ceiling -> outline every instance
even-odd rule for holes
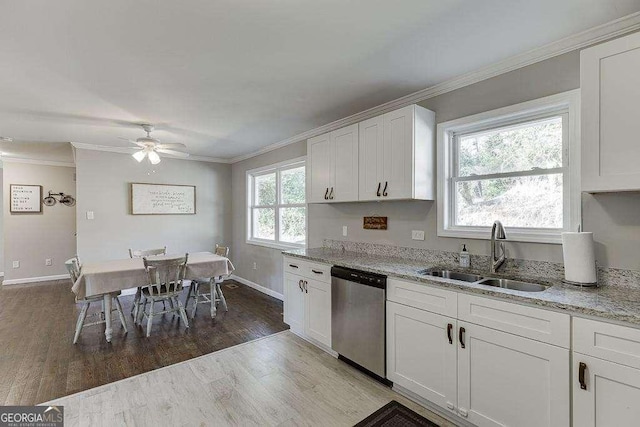
[[[479,68],[640,10],[640,0],[350,0],[195,0],[187,1],[115,0],[96,2],[81,0],[0,0],[0,135],[36,142],[66,141],[120,147],[128,145],[117,137],[135,138],[145,135],[136,123],[149,122],[157,125],[153,135],[165,142],[184,142],[191,154],[227,158],[252,153],[265,146]]]

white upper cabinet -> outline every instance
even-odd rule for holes
[[[412,199],[433,200],[435,193],[435,149],[434,138],[435,116],[433,112],[416,105],[412,105],[360,123],[360,166],[359,201],[380,200],[403,200]]]
[[[582,154],[582,190],[587,192],[640,191],[640,102],[640,32],[621,38],[586,49],[581,52],[581,81],[582,109],[581,124]]]
[[[435,113],[416,105],[412,105],[308,140],[309,188],[309,203],[322,203],[385,200],[406,200],[410,199],[433,200],[435,193],[435,145],[434,141]]]
[[[309,203],[326,203],[356,200],[358,195],[358,125],[356,124],[326,134],[311,138],[307,141],[308,167],[308,183]]]

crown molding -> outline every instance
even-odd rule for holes
[[[267,146],[255,152],[234,157],[228,160],[229,163],[236,163],[277,149],[319,135],[413,104],[417,103],[490,78],[531,65],[538,62],[611,39],[640,29],[640,11],[615,20],[517,55],[413,93],[308,131]]]
[[[13,163],[32,164],[50,166],[69,167],[74,168],[76,167],[75,163],[71,162],[45,160],[31,159],[27,158],[9,157],[1,156],[0,159],[3,163]]]
[[[117,153],[130,155],[139,149],[133,147],[130,148],[126,147],[117,147],[91,144],[85,143],[71,142],[71,144],[74,148],[79,149]],[[212,163],[223,163],[227,164],[230,163],[230,159],[218,158],[214,157],[191,155],[187,158],[183,158],[163,153],[161,157],[164,158],[168,158],[180,160],[209,162]],[[75,159],[75,152],[74,157]]]

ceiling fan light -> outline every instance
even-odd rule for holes
[[[147,153],[141,150],[134,153],[132,155],[136,161],[141,162],[145,158],[146,154]]]
[[[154,151],[150,151],[148,154],[149,160],[153,165],[160,163],[161,159],[159,155]]]

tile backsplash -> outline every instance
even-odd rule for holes
[[[454,252],[439,251],[435,250],[404,247],[384,244],[323,239],[323,246],[332,249],[363,253],[379,256],[398,258],[415,261],[421,261],[425,263],[425,267],[434,266],[458,267],[459,254]],[[519,275],[526,277],[538,277],[549,280],[560,280],[564,278],[564,267],[562,263],[508,258],[499,271],[506,274]],[[604,267],[598,267],[598,280],[599,286],[615,286],[636,289],[640,289],[640,271],[628,270]],[[471,268],[475,270],[488,271],[490,263],[490,256],[471,255]]]

